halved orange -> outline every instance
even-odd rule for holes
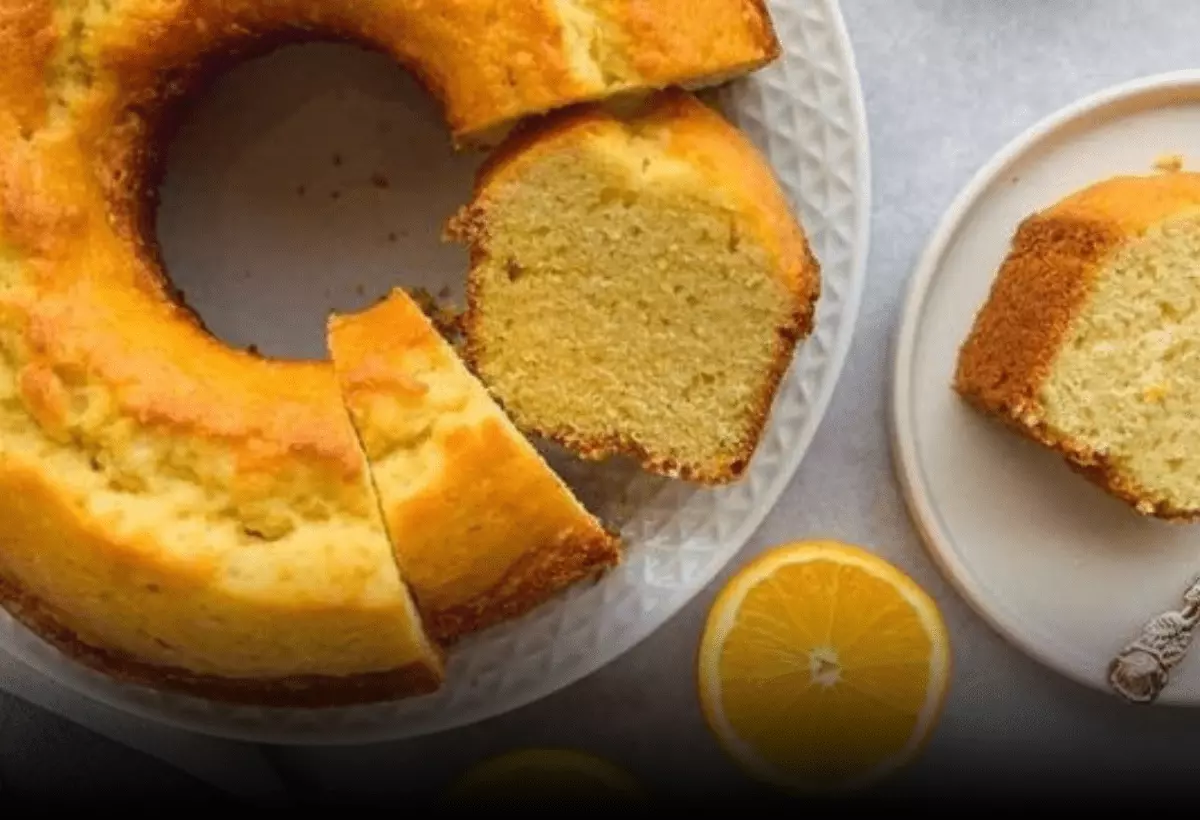
[[[872,783],[915,758],[935,727],[948,687],[952,663],[949,637],[938,607],[929,595],[901,570],[865,549],[829,540],[786,544],[756,559],[727,584],[710,611],[699,654],[699,689],[706,720],[726,751],[752,775],[782,789],[808,792],[851,789]]]
[[[646,797],[636,780],[627,772],[609,761],[584,752],[566,749],[524,749],[509,752],[476,765],[464,774],[452,785],[449,795],[451,802],[460,804],[494,805],[508,803],[516,805],[549,805],[603,803],[641,803]]]

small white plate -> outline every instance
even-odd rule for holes
[[[1151,77],[1094,95],[1047,119],[1016,140],[979,173],[948,212],[914,274],[896,338],[892,415],[896,468],[915,522],[942,571],[983,618],[1024,652],[1077,682],[1108,692],[1107,664],[1152,616],[1182,605],[1181,596],[1200,568],[1200,528],[1144,520],[1070,471],[1061,458],[1024,441],[966,408],[950,387],[957,355],[1022,219],[1078,189],[1115,174],[1153,174],[1156,159],[1172,153],[1200,162],[1200,71]],[[1159,704],[1200,706],[1200,650],[1181,665]]]

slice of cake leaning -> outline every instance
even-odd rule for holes
[[[959,357],[954,387],[970,404],[1035,441],[1062,454],[1071,466],[1146,516],[1191,520],[1200,515],[1200,431],[1195,409],[1200,403],[1200,174],[1172,173],[1145,177],[1120,177],[1100,182],[1027,219],[1018,229],[1011,249]]]
[[[329,326],[329,346],[348,411],[365,449],[396,556],[431,635],[443,645],[528,612],[575,583],[594,576],[620,563],[620,544],[580,503],[500,409],[417,304],[406,293],[399,291],[362,313],[332,317]]]

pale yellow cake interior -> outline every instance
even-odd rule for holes
[[[587,0],[553,0],[562,24],[564,44],[574,74],[591,85],[624,87],[636,81],[636,73],[618,45],[622,44],[623,36],[619,28],[598,11],[597,3]]]
[[[1040,397],[1050,427],[1104,455],[1113,467],[1137,483],[1148,496],[1179,509],[1200,509],[1200,462],[1193,455],[1200,451],[1200,424],[1196,423],[1200,391],[1200,213],[1192,212],[1149,230],[1145,236],[1118,252],[1102,269],[1085,308],[1073,322]]]
[[[561,420],[570,420],[573,436],[602,440],[620,431],[644,449],[688,462],[723,462],[752,434],[749,413],[763,391],[762,374],[772,368],[779,354],[777,328],[789,322],[795,303],[766,253],[740,225],[737,210],[695,174],[695,165],[664,153],[652,140],[605,146],[600,135],[593,142],[541,157],[488,196],[488,262],[475,271],[487,300],[478,331],[488,350],[479,367],[523,427],[563,433]]]

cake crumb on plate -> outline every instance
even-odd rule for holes
[[[1159,171],[1169,173],[1174,173],[1182,171],[1184,167],[1184,157],[1179,154],[1162,154],[1154,161],[1154,168]]]

